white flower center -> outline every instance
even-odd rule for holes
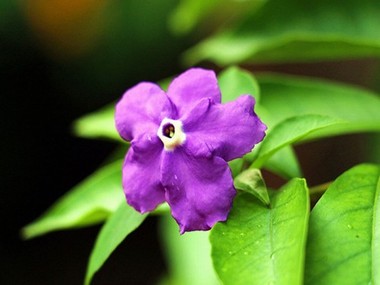
[[[186,139],[186,135],[183,131],[182,124],[182,122],[178,120],[174,120],[166,118],[164,119],[163,119],[157,132],[158,137],[160,138],[164,145],[164,149],[168,151],[172,151],[176,147],[183,144]]]

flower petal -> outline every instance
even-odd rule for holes
[[[164,189],[160,182],[161,155],[163,147],[162,142],[156,137],[154,137],[149,140],[143,139],[133,141],[124,161],[123,170],[123,188],[128,204],[135,208],[139,212],[143,213],[154,210],[158,205],[165,201],[165,196]]]
[[[221,93],[219,87],[217,83],[217,79],[215,73],[211,70],[207,70],[199,68],[192,68],[176,77],[169,86],[167,94],[170,99],[175,105],[177,109],[180,116],[187,110],[192,109],[195,104],[202,98],[210,98],[217,103],[221,103]]]
[[[180,119],[183,123],[183,128],[189,143],[189,149],[194,155],[203,156],[217,155],[227,161],[240,157],[251,151],[254,145],[258,143],[264,138],[266,127],[254,112],[254,106],[255,102],[254,98],[248,95],[239,96],[238,100],[224,104],[215,104],[212,100],[206,99],[201,100],[195,107]]]
[[[171,208],[172,214],[179,225],[181,234],[187,231],[202,230],[209,230],[217,221],[225,221],[232,206],[233,199],[236,193],[233,184],[231,173],[227,163],[222,159],[218,157],[202,158],[196,158],[186,152],[186,146],[175,149],[173,152],[165,152],[163,157],[162,172],[162,183],[165,188],[166,195],[166,199]]]
[[[115,114],[116,127],[119,133],[124,139],[129,141],[145,132],[156,133],[159,126],[163,118],[171,116],[173,111],[172,105],[165,92],[160,89],[160,87],[153,83],[143,82],[126,91],[121,100],[117,104]]]

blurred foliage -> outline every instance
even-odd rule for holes
[[[253,9],[241,22],[222,30],[214,36],[202,42],[189,51],[185,57],[186,62],[192,64],[205,60],[209,60],[221,65],[248,62],[286,62],[326,60],[374,56],[380,56],[380,35],[379,31],[380,21],[380,2],[376,0],[346,1],[344,6],[340,1],[323,0],[312,2],[304,0],[289,0],[285,1],[267,1],[259,10]]]
[[[169,25],[171,30],[176,34],[182,35],[187,34],[195,30],[202,35],[207,34],[238,21],[244,15],[249,12],[257,9],[268,0],[211,0],[207,1],[199,0],[181,0],[169,18]]]

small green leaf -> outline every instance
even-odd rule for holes
[[[22,233],[25,238],[32,238],[52,231],[86,226],[101,222],[111,213],[114,212],[121,202],[125,200],[121,185],[121,171],[122,161],[118,161],[101,168],[67,193],[61,198],[44,214],[34,222],[26,226],[22,229]]]
[[[301,285],[303,280],[304,256],[307,232],[307,225],[309,213],[309,199],[307,186],[304,179],[293,179],[281,189],[272,193],[271,200],[271,208],[267,208],[249,194],[241,194],[235,200],[234,205],[227,222],[217,224],[212,231],[210,236],[214,266],[219,276],[225,285],[268,284]]]
[[[228,162],[230,168],[232,173],[232,176],[235,177],[240,173],[244,164],[244,159],[240,158],[238,158]]]
[[[305,283],[309,285],[316,284],[321,285],[326,284],[379,284],[379,249],[380,241],[378,232],[380,222],[378,214],[379,202],[379,187],[380,167],[373,165],[359,165],[349,170],[343,174],[330,186],[311,212],[310,218],[306,260]]]
[[[94,112],[84,116],[80,118],[75,121],[73,126],[74,132],[77,136],[87,138],[104,138],[118,141],[122,141],[122,140],[117,132],[115,127],[114,116],[114,104],[108,105]]]
[[[169,214],[161,216],[160,221],[160,233],[162,238],[169,269],[168,284],[185,285],[208,285],[219,284],[218,279],[212,265],[211,255],[210,257],[211,248],[209,240],[209,231],[202,231],[188,232],[183,235],[179,235],[179,231],[178,226],[172,217]]]
[[[287,119],[277,125],[268,133],[266,137],[261,144],[260,147],[257,158],[253,164],[252,167],[260,168],[268,159],[272,155],[281,148],[299,140],[305,137],[313,132],[317,131],[326,127],[342,123],[341,121],[336,119],[325,116],[317,115],[303,115]]]
[[[264,205],[269,205],[270,203],[268,192],[263,178],[259,169],[255,169],[251,168],[244,171],[235,178],[234,183],[235,188],[246,192],[252,194],[261,201]]]
[[[236,99],[242,95],[251,95],[255,98],[257,103],[259,101],[260,91],[258,84],[256,80],[252,74],[237,67],[230,67],[220,73],[218,77],[218,83],[222,93],[222,99],[223,103],[232,101]]]
[[[111,254],[124,239],[132,232],[140,226],[140,225],[147,216],[139,213],[125,203],[121,203],[119,207],[107,220],[103,226],[97,238],[90,257],[85,280],[85,284],[89,285],[94,275],[101,267]]]

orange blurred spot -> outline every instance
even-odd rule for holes
[[[49,51],[58,56],[68,57],[81,55],[89,50],[96,44],[104,29],[104,9],[108,1],[104,0],[26,0],[24,7],[27,18],[33,31],[43,44]]]

